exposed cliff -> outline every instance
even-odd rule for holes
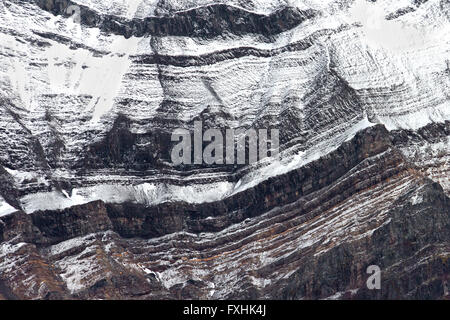
[[[448,1],[328,1],[288,2],[281,1],[71,0],[5,0],[0,5],[0,299],[84,299],[105,298],[148,299],[182,298],[367,299],[448,299],[450,111],[449,98],[450,7]],[[280,129],[280,155],[250,165],[173,165],[169,156],[174,144],[170,137],[176,128],[192,129],[199,120],[205,129]],[[376,265],[382,269],[381,290],[367,290],[367,266]]]

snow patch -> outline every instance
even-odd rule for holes
[[[363,31],[369,41],[382,46],[393,51],[401,52],[401,51],[421,48],[425,46],[429,33],[426,29],[417,27],[417,25],[409,25],[403,22],[395,20],[385,20],[386,12],[378,3],[374,3],[363,0],[357,0],[351,8],[350,13],[352,17],[361,22],[363,27]]]
[[[4,198],[0,196],[0,217],[2,217],[10,214],[17,211],[17,209],[16,209],[7,203]]]
[[[209,184],[198,184],[186,186],[181,186],[166,184],[162,184],[144,183],[136,186],[130,185],[121,185],[103,184],[89,187],[73,189],[72,197],[57,191],[36,193],[24,196],[21,200],[25,212],[30,213],[41,210],[61,210],[73,206],[85,204],[97,200],[101,200],[107,203],[115,203],[132,202],[150,206],[165,202],[169,202],[182,201],[190,203],[200,203],[217,201],[232,190],[232,183],[226,182],[218,182]]]
[[[127,39],[119,36],[111,36],[112,40],[108,47],[110,51],[108,55],[101,57],[96,57],[93,52],[85,49],[81,49],[73,50],[65,45],[54,42],[51,47],[47,49],[45,53],[48,63],[49,88],[51,93],[62,94],[87,95],[93,96],[87,108],[93,110],[92,123],[98,122],[102,115],[109,111],[113,106],[116,98],[119,93],[122,86],[122,79],[129,69],[131,65],[130,55],[135,54],[137,50],[140,39],[135,37]]]

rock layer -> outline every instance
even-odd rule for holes
[[[4,0],[0,5],[0,268],[0,299],[424,299],[448,299],[449,213],[449,47],[449,3],[437,0],[404,2],[384,1],[308,1],[287,5],[282,1],[192,1]],[[192,129],[195,121],[201,121],[205,129],[280,129],[280,155],[252,165],[172,165],[170,157],[172,132],[177,128]],[[366,284],[370,264],[382,269],[381,290],[369,290]]]

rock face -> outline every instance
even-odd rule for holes
[[[444,299],[449,299],[450,205],[450,105],[449,101],[450,75],[450,6],[448,1],[301,1],[287,3],[283,1],[65,0],[3,0],[0,9],[0,299]],[[173,146],[170,135],[178,128],[192,129],[199,120],[205,129],[280,129],[280,155],[244,165],[174,165],[169,157]],[[367,284],[369,265],[381,269],[381,289],[371,290]]]

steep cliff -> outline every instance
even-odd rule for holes
[[[449,197],[450,69],[450,5],[448,1],[292,1],[60,0],[3,0],[0,7],[0,299],[85,299],[104,298],[147,299],[185,298],[196,299],[252,298],[296,299],[448,299],[450,215]],[[279,129],[280,155],[241,165],[172,164],[172,134],[177,127],[192,130],[199,120],[205,129]],[[381,290],[369,290],[366,285],[368,265],[381,267]]]

